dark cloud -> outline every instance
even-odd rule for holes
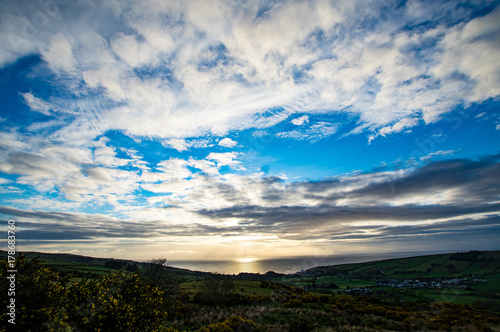
[[[445,228],[449,231],[466,231],[474,227],[491,227],[499,224],[499,218],[488,217],[487,222],[471,220],[467,216],[500,213],[500,155],[495,155],[476,160],[460,159],[432,162],[401,176],[375,172],[354,175],[349,178],[330,179],[322,181],[296,183],[291,185],[284,191],[273,190],[261,197],[268,203],[282,202],[301,193],[302,198],[318,200],[317,204],[305,205],[299,200],[297,205],[266,206],[239,204],[226,208],[214,210],[204,209],[196,212],[201,215],[216,220],[235,218],[250,226],[253,231],[278,234],[285,238],[289,237],[301,239],[343,237],[351,239],[373,238],[373,232],[364,232],[375,229],[380,236],[389,236],[407,234],[426,234],[442,232]],[[377,227],[357,226],[356,223],[374,221],[378,223],[405,222],[409,225],[394,227]],[[426,204],[418,200],[423,197],[438,197],[442,195],[448,197],[440,203]],[[355,185],[356,189],[343,191],[340,189]],[[400,204],[401,198],[412,203]],[[423,226],[414,226],[420,222],[426,222]],[[321,234],[313,234],[319,229]]]
[[[173,235],[183,236],[193,234],[187,227],[182,226],[166,227],[161,221],[130,221],[109,217],[102,215],[92,215],[76,213],[21,210],[14,208],[0,206],[0,213],[15,218],[17,222],[17,227],[21,229],[19,233],[20,239],[66,240],[71,239],[77,240],[82,239],[109,238],[126,238],[149,237]]]
[[[456,201],[463,205],[492,202],[500,200],[500,155],[486,157],[480,160],[455,159],[430,163],[422,167],[402,178],[381,183],[372,184],[363,188],[354,191],[348,195],[355,198],[372,197],[388,199],[397,199],[403,197],[409,197],[422,194],[433,194],[441,193],[452,190],[456,191]]]
[[[284,183],[278,178],[266,178],[263,182],[256,181],[252,185],[261,190],[262,205],[252,204],[239,188],[229,184],[211,183],[207,190],[214,190],[215,196],[228,198],[233,205],[225,208],[191,211],[199,216],[212,220],[212,224],[203,223],[169,226],[167,221],[128,221],[101,215],[23,210],[0,206],[0,213],[20,219],[20,227],[24,228],[21,238],[29,241],[46,240],[54,241],[59,240],[89,241],[100,238],[143,238],[187,236],[222,236],[227,237],[245,234],[275,235],[282,239],[301,240],[350,241],[364,240],[378,242],[389,241],[404,241],[408,239],[462,236],[483,236],[500,235],[500,156],[496,155],[477,160],[457,159],[429,163],[415,170],[402,173],[392,172],[372,172],[314,182]],[[420,197],[445,195],[452,192],[441,203],[425,204],[418,201]],[[224,220],[238,220],[238,225],[227,225]],[[206,192],[201,192],[199,197],[203,198]],[[397,201],[403,197],[405,204]],[[314,203],[306,205],[307,199]]]
[[[300,206],[269,207],[251,206],[238,206],[217,210],[202,210],[197,213],[215,219],[239,218],[253,222],[259,225],[275,226],[280,225],[288,225],[292,227],[300,225],[305,227],[328,223],[334,224],[369,220],[388,221],[407,221],[411,222],[449,218],[472,214],[479,214],[500,211],[500,203],[481,206],[467,207],[456,205],[419,205],[415,204],[396,206],[344,206],[324,205],[308,207]]]

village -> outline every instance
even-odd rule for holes
[[[485,279],[481,279],[479,275],[473,275],[472,277],[454,278],[433,278],[411,279],[376,279],[376,286],[391,287],[402,289],[431,289],[454,288],[458,288],[467,289],[471,282],[485,282]],[[346,293],[368,293],[372,291],[371,287],[357,287],[345,290]]]

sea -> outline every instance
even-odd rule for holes
[[[325,256],[310,256],[255,260],[249,259],[208,261],[204,260],[182,261],[169,261],[169,265],[173,267],[189,269],[194,271],[215,272],[225,274],[254,273],[259,273],[263,274],[269,271],[273,271],[279,273],[290,274],[306,270],[313,267],[374,261],[397,258],[412,257],[416,256],[437,254],[445,252],[408,252],[368,254],[348,254]]]

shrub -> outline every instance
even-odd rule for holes
[[[295,318],[295,319],[291,321],[289,328],[289,332],[309,332],[314,330],[315,326],[313,322],[311,322],[311,320],[306,317],[302,316],[302,317]]]
[[[158,331],[167,318],[168,304],[163,300],[164,294],[157,288],[143,281],[137,274],[127,275],[120,271],[115,272],[96,280],[88,280],[76,283],[69,287],[65,305],[67,309],[68,321],[75,329],[82,331],[109,331],[113,330],[118,331]]]
[[[253,321],[241,316],[233,316],[221,323],[217,323],[211,324],[207,327],[202,327],[199,332],[235,332],[233,331],[242,332],[246,332],[261,331],[261,327],[254,323]]]
[[[43,266],[38,257],[30,260],[26,259],[26,254],[20,254],[16,260],[14,269],[17,270],[16,277],[16,288],[15,295],[16,315],[15,326],[9,326],[19,331],[43,331],[47,330],[47,325],[52,323],[54,316],[63,317],[64,313],[59,309],[61,302],[65,297],[67,292],[65,286],[69,280],[69,275],[65,278],[61,278],[59,274]],[[10,283],[5,274],[8,269],[6,260],[0,261],[0,290],[2,294],[1,303],[5,309],[8,304],[7,292]],[[2,310],[0,317],[3,323],[7,323],[6,310]]]
[[[227,304],[229,293],[230,295],[234,288],[234,282],[229,278],[225,276],[218,274],[213,274],[210,276],[205,278],[201,286],[201,292],[197,296],[197,301],[208,304]]]
[[[300,307],[302,305],[302,301],[301,301],[297,299],[290,299],[290,300],[284,303],[283,306],[286,308],[293,308]]]

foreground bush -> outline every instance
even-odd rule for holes
[[[174,311],[183,306],[176,301],[166,299],[163,292],[136,274],[128,274],[118,271],[99,278],[70,283],[69,275],[62,279],[59,274],[43,266],[38,259],[27,260],[24,255],[20,255],[16,261],[16,316],[15,325],[8,324],[5,310],[0,313],[1,322],[0,330],[19,331],[166,331],[165,322],[169,311]],[[0,290],[3,294],[7,294],[8,285],[5,273],[7,269],[6,262],[1,262]],[[6,308],[8,298],[2,295],[2,305]]]
[[[220,323],[211,324],[207,327],[202,327],[199,332],[238,332],[243,331],[247,332],[256,331],[261,331],[261,328],[251,320],[245,318],[241,316],[234,316]]]
[[[111,274],[96,280],[83,281],[70,286],[65,304],[70,325],[83,331],[113,330],[118,331],[156,331],[163,324],[167,317],[167,304],[163,298],[163,293],[157,288],[144,281],[136,274],[126,275],[119,270]]]
[[[6,308],[9,299],[6,295],[9,288],[9,281],[5,274],[8,269],[17,270],[15,284],[15,326],[7,322],[6,310],[0,311],[1,327],[10,331],[47,331],[45,324],[54,321],[54,317],[64,317],[64,309],[61,308],[61,300],[65,298],[67,291],[64,286],[68,283],[69,277],[62,278],[56,273],[47,268],[42,266],[41,262],[36,258],[28,261],[25,254],[21,254],[16,260],[14,268],[8,268],[5,260],[0,261],[0,287],[2,308]],[[66,324],[61,322],[60,327],[63,328]]]

